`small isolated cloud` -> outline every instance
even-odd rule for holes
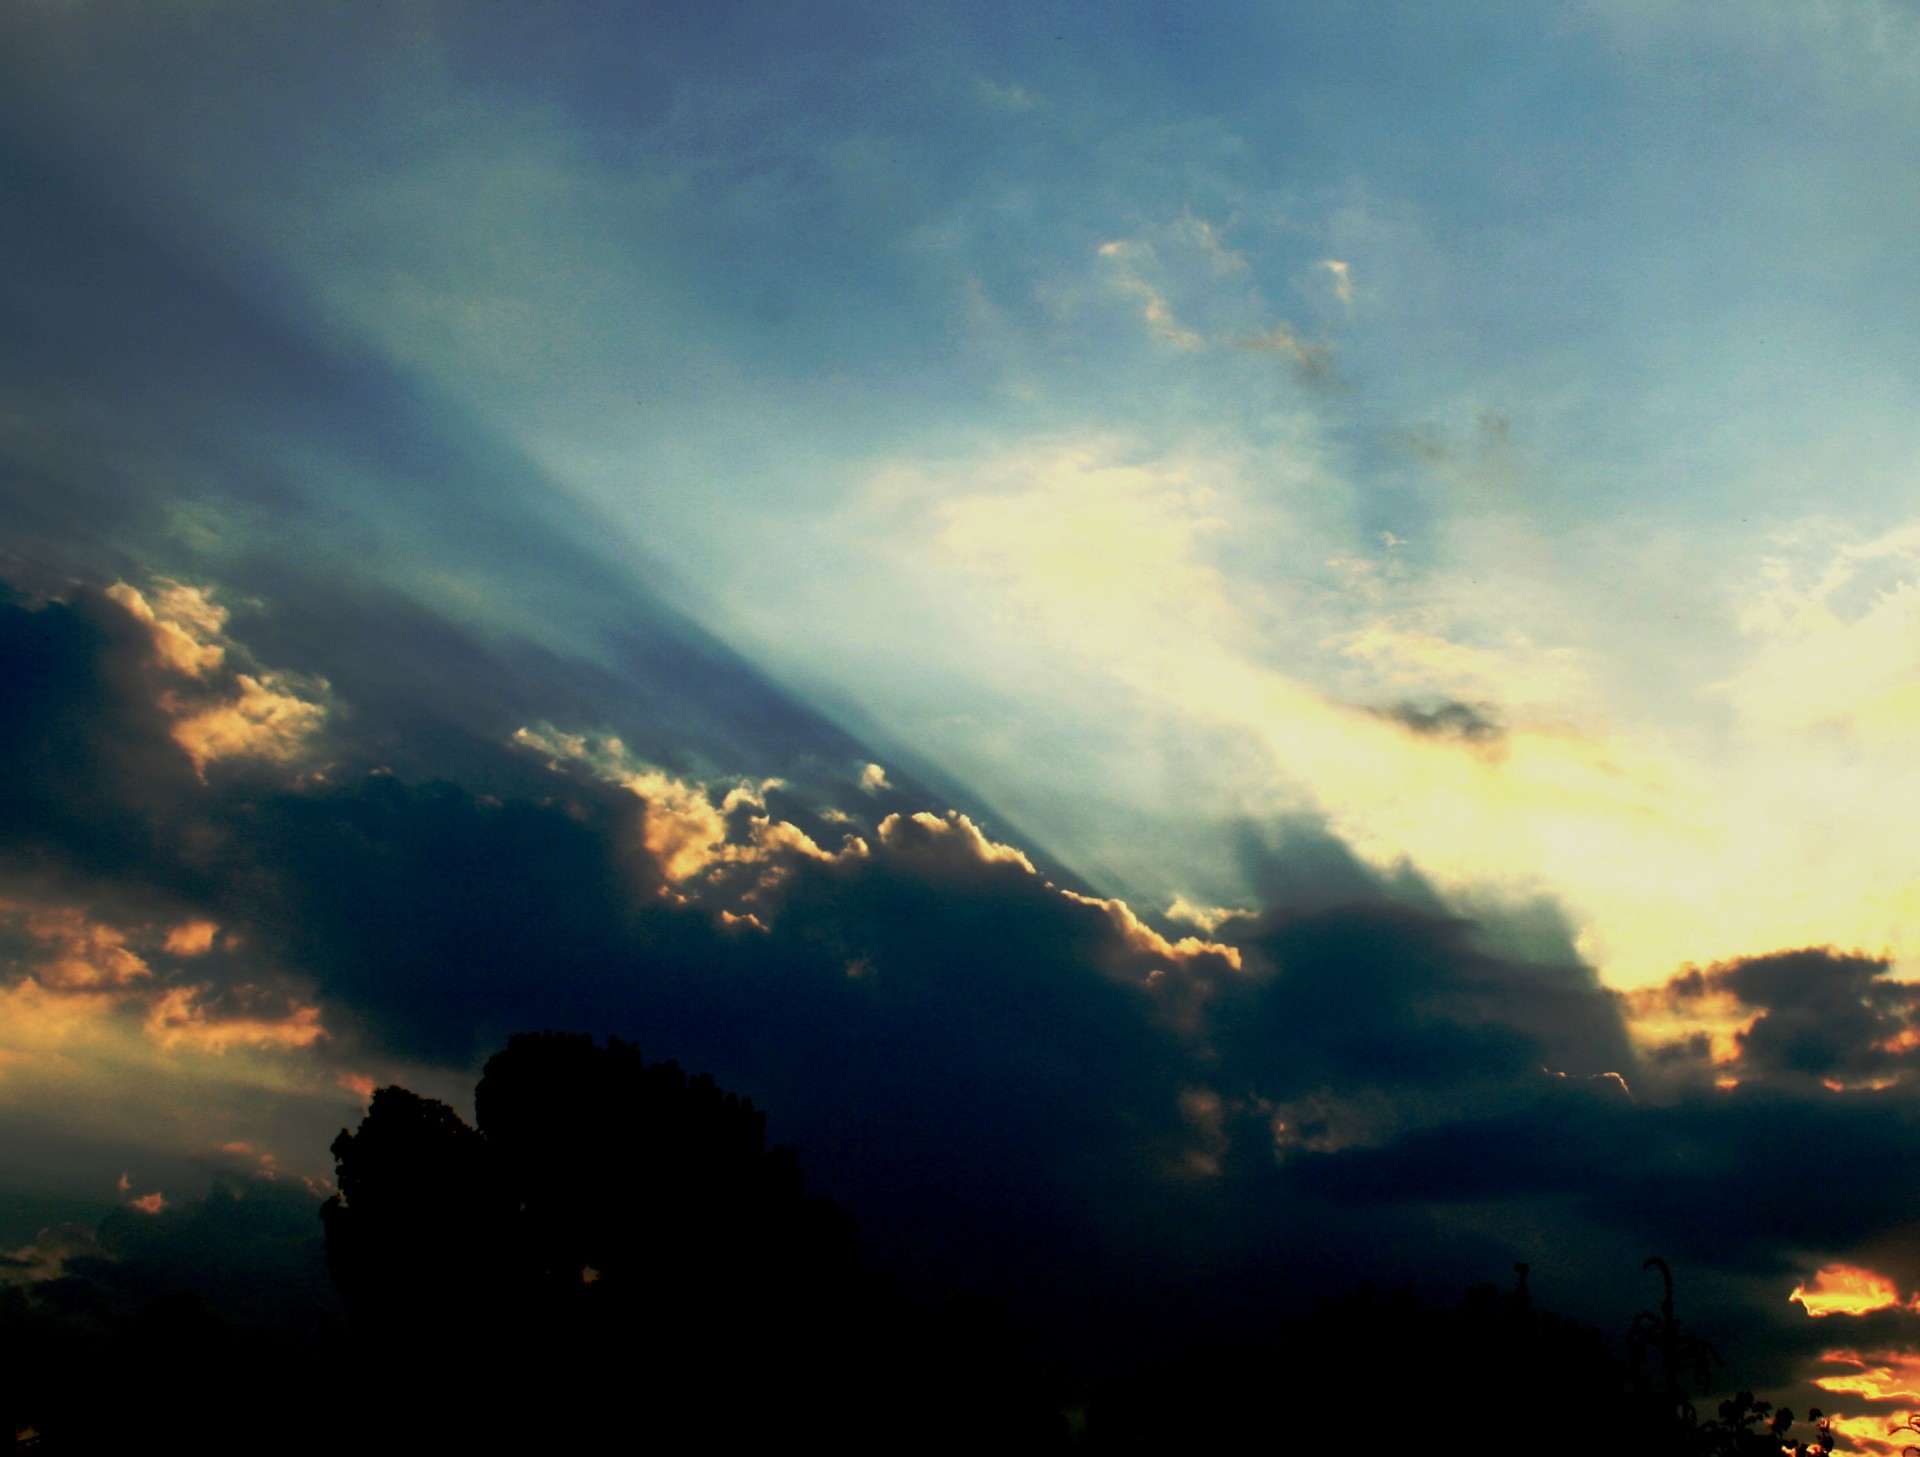
[[[1154,256],[1150,245],[1117,240],[1100,245],[1099,255],[1113,265],[1113,283],[1120,292],[1138,303],[1144,321],[1152,334],[1173,347],[1187,352],[1198,352],[1208,347],[1208,341],[1202,334],[1182,325],[1176,317],[1168,296],[1145,277],[1145,267],[1153,262]]]
[[[1248,351],[1278,354],[1290,360],[1303,380],[1316,383],[1331,383],[1339,380],[1331,347],[1323,342],[1303,338],[1291,325],[1283,321],[1259,334],[1234,340],[1237,347]]]
[[[163,949],[171,954],[189,957],[203,955],[211,949],[218,927],[217,923],[204,919],[193,919],[181,923],[170,930],[163,944]]]
[[[876,763],[867,763],[859,775],[859,788],[870,794],[892,789],[883,767]]]
[[[1320,266],[1331,275],[1334,292],[1343,305],[1352,306],[1353,292],[1350,265],[1344,261],[1330,258],[1322,261]]]
[[[1033,109],[1038,103],[1038,98],[1024,86],[1008,83],[999,83],[985,77],[976,79],[975,88],[976,96],[987,109],[1013,113],[1024,112]]]
[[[1373,711],[1423,737],[1460,742],[1480,746],[1497,745],[1505,736],[1505,729],[1484,705],[1473,705],[1454,700],[1446,700],[1428,707],[1408,700]]]
[[[162,1192],[157,1191],[127,1200],[127,1207],[151,1215],[158,1215],[167,1208],[167,1201]]]

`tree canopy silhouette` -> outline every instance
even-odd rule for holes
[[[827,1201],[808,1197],[792,1150],[766,1147],[763,1114],[704,1075],[688,1078],[674,1062],[646,1063],[631,1043],[548,1033],[517,1036],[488,1063],[475,1097],[477,1129],[444,1104],[393,1086],[378,1091],[360,1128],[335,1140],[339,1193],[322,1208],[328,1261],[356,1326],[405,1386],[377,1420],[422,1429],[525,1426],[545,1434],[618,1420],[686,1431],[706,1420],[737,1428],[793,1420],[841,1395],[815,1355],[821,1333],[843,1327],[860,1278],[852,1220]]]
[[[339,1193],[322,1208],[328,1261],[360,1337],[372,1346],[382,1381],[366,1388],[365,1424],[392,1442],[536,1443],[565,1450],[629,1433],[685,1450],[766,1447],[815,1433],[841,1451],[1053,1451],[1066,1439],[1064,1420],[1017,1358],[1018,1332],[986,1309],[915,1313],[889,1284],[861,1271],[852,1219],[827,1200],[808,1196],[794,1152],[765,1144],[765,1115],[703,1074],[689,1078],[674,1062],[647,1063],[633,1044],[546,1032],[516,1036],[488,1063],[475,1095],[476,1128],[445,1105],[394,1086],[378,1090],[359,1129],[335,1140]]]

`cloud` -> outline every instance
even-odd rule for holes
[[[1505,735],[1504,727],[1489,712],[1486,705],[1475,705],[1449,700],[1428,708],[1408,700],[1376,711],[1383,716],[1401,724],[1417,734],[1476,745],[1497,745]]]
[[[1742,585],[1737,607],[1739,625],[1749,639],[1749,655],[1734,673],[1711,690],[1738,710],[1748,733],[1800,737],[1839,732],[1868,748],[1883,749],[1907,743],[1920,717],[1920,650],[1914,647],[1914,628],[1920,621],[1920,523],[1907,523],[1865,541],[1847,541],[1834,522],[1815,520],[1781,531],[1776,552],[1763,559],[1757,580]]]
[[[1920,1063],[1920,986],[1891,978],[1888,959],[1821,948],[1806,948],[1685,969],[1662,988],[1637,993],[1629,1002],[1650,1040],[1663,1040],[1672,1058],[1707,1055],[1722,1082],[1758,1082],[1770,1085],[1881,1088],[1907,1083]]]
[[[147,1035],[165,1050],[188,1046],[217,1053],[235,1045],[305,1048],[326,1036],[317,1007],[300,1005],[286,998],[267,1015],[212,1011],[207,1007],[206,989],[180,985],[163,992],[153,1003],[144,1024]],[[258,994],[255,988],[243,987],[239,991]]]
[[[1301,382],[1322,385],[1339,382],[1331,345],[1304,337],[1292,323],[1277,318],[1251,333],[1228,322],[1237,313],[1258,315],[1269,312],[1257,292],[1248,288],[1246,256],[1225,246],[1216,227],[1189,213],[1158,231],[1158,242],[1147,238],[1111,240],[1099,246],[1098,255],[1107,265],[1111,287],[1138,304],[1149,333],[1164,343],[1190,355],[1221,349],[1279,355],[1292,363]],[[1170,292],[1177,289],[1195,310],[1215,321],[1212,328],[1195,328],[1182,321]],[[1344,285],[1344,271],[1336,276]]]
[[[1894,1282],[1873,1271],[1843,1264],[1834,1264],[1819,1269],[1810,1284],[1797,1285],[1789,1297],[1791,1301],[1801,1305],[1812,1318],[1825,1318],[1837,1315],[1853,1316],[1910,1304],[1902,1299]]]
[[[1291,360],[1302,379],[1322,383],[1338,381],[1338,374],[1331,347],[1325,343],[1302,338],[1293,326],[1283,321],[1260,333],[1235,340],[1237,347],[1253,352],[1279,354]]]
[[[168,931],[163,949],[172,954],[183,956],[195,956],[204,954],[212,948],[213,940],[219,929],[217,923],[204,919],[189,919]]]
[[[227,656],[223,630],[230,614],[214,602],[206,590],[162,578],[156,581],[151,598],[122,581],[107,588],[105,595],[119,603],[152,631],[156,655],[165,667],[184,677],[203,679],[222,666]]]
[[[145,960],[127,947],[127,933],[104,924],[90,921],[78,907],[63,906],[32,909],[0,902],[0,918],[22,917],[27,935],[42,946],[34,961],[40,982],[59,991],[101,991],[129,988],[151,979],[153,971]]]
[[[1343,305],[1351,306],[1353,298],[1353,288],[1350,265],[1344,261],[1330,258],[1322,261],[1321,266],[1331,277],[1335,293]]]
[[[286,762],[298,757],[325,721],[325,682],[272,671],[222,673],[235,647],[224,631],[229,615],[206,590],[161,578],[151,599],[123,582],[112,585],[105,594],[151,630],[155,655],[165,671],[193,682],[192,689],[163,688],[157,704],[174,720],[172,734],[201,774],[213,762],[234,758],[258,758]]]
[[[1872,1098],[1904,1097],[1911,992],[1880,958],[1803,950],[1692,969],[1658,993],[1615,997],[1579,957],[1565,919],[1520,905],[1463,907],[1440,884],[1367,863],[1319,820],[1242,846],[1255,903],[1239,912],[1176,905],[1173,921],[1051,876],[1013,837],[958,809],[895,810],[854,835],[871,803],[837,751],[806,786],[760,771],[715,776],[648,763],[620,735],[573,733],[532,717],[486,741],[448,739],[460,778],[408,776],[333,751],[324,777],[266,763],[254,775],[197,774],[152,690],[166,674],[148,625],[117,599],[76,593],[72,601],[0,611],[0,643],[32,646],[42,671],[10,727],[21,763],[61,763],[44,738],[76,725],[88,794],[54,806],[8,776],[0,793],[37,810],[5,827],[12,957],[0,1075],[25,1096],[102,1077],[209,1109],[201,1146],[297,1147],[290,1131],[259,1132],[231,1109],[273,1086],[340,1120],[384,1059],[457,1069],[519,1026],[568,1025],[616,1031],[715,1074],[771,1108],[825,1186],[860,1211],[878,1250],[1070,1305],[1111,1283],[1113,1249],[1142,1251],[1123,1285],[1144,1292],[1177,1267],[1195,1309],[1257,1290],[1283,1302],[1315,1293],[1259,1274],[1277,1243],[1343,1272],[1371,1246],[1443,1279],[1534,1253],[1542,1217],[1601,1305],[1603,1256],[1636,1263],[1647,1239],[1729,1286],[1811,1267],[1908,1271],[1857,1249],[1861,1229],[1895,1227],[1913,1198],[1911,1133]],[[1380,739],[1459,756],[1418,725],[1468,734],[1485,716],[1445,700],[1392,719],[1326,706]],[[1776,1199],[1782,1148],[1818,1148],[1848,1201]],[[1765,1327],[1766,1350],[1797,1350],[1786,1327]],[[87,1116],[110,1122],[124,1103],[96,1096]],[[381,729],[348,699],[360,734]]]

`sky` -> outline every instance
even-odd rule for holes
[[[0,1042],[0,1241],[24,1281],[109,1210],[188,1221],[212,1178],[324,1194],[330,1138],[384,1081],[459,1101],[487,1052],[536,1025],[622,1034],[750,1094],[885,1257],[1011,1292],[1058,1317],[1299,1297],[1372,1262],[1450,1291],[1531,1258],[1541,1300],[1608,1322],[1641,1304],[1639,1260],[1659,1252],[1759,1383],[1844,1411],[1864,1449],[1920,1403],[1920,885],[1908,828],[1920,800],[1920,296],[1909,284],[1920,223],[1920,13],[1905,3],[1298,4],[742,5],[486,0],[301,5],[24,0],[0,11]]]

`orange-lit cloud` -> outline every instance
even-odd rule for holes
[[[226,655],[223,630],[230,614],[212,600],[209,591],[163,578],[157,579],[149,593],[144,593],[122,581],[107,589],[107,594],[151,630],[158,659],[171,671],[190,678],[203,678],[223,665]]]
[[[1811,1317],[1822,1318],[1837,1315],[1861,1315],[1874,1311],[1911,1305],[1902,1299],[1893,1281],[1869,1269],[1837,1263],[1822,1268],[1815,1275],[1810,1285],[1797,1285],[1789,1297],[1789,1302],[1800,1303]]]
[[[147,593],[120,581],[106,594],[148,628],[160,667],[188,683],[159,694],[159,706],[173,719],[172,736],[203,775],[209,763],[232,758],[258,758],[286,763],[301,754],[326,719],[325,682],[278,670],[227,671],[232,659],[246,656],[225,632],[229,612],[213,600],[211,590],[159,578]]]
[[[1865,1353],[1848,1349],[1825,1352],[1820,1359],[1825,1365],[1843,1368],[1836,1373],[1814,1377],[1814,1384],[1829,1392],[1856,1394],[1875,1401],[1901,1401],[1920,1405],[1920,1352],[1883,1351]]]
[[[171,733],[200,770],[217,761],[240,756],[285,761],[293,759],[326,719],[325,706],[300,696],[284,674],[236,674],[232,696],[198,711],[184,708],[178,698],[164,697],[161,705],[178,714]]]
[[[1886,1414],[1877,1413],[1854,1416],[1830,1412],[1832,1428],[1843,1444],[1837,1450],[1864,1453],[1871,1457],[1901,1457],[1914,1451],[1920,1438],[1908,1424],[1918,1408],[1901,1408]],[[1828,1381],[1817,1379],[1815,1383],[1828,1388]]]
[[[207,988],[178,985],[160,994],[152,1004],[143,1026],[147,1034],[161,1049],[172,1050],[185,1047],[216,1053],[238,1044],[260,1047],[302,1048],[311,1045],[326,1035],[316,1007],[289,1003],[283,1013],[273,1016],[249,1015],[223,1015],[209,1011],[206,1002]]]
[[[779,783],[739,781],[723,788],[675,777],[636,761],[617,738],[572,734],[546,725],[520,728],[512,737],[515,745],[546,755],[555,766],[570,762],[646,801],[645,849],[682,901],[706,905],[726,927],[766,932],[770,920],[745,905],[763,900],[797,864],[847,865],[877,855],[932,871],[1001,866],[1019,872],[1061,900],[1097,911],[1110,930],[1105,969],[1116,978],[1151,986],[1165,970],[1182,969],[1201,975],[1182,979],[1182,986],[1203,986],[1205,974],[1241,970],[1241,952],[1235,947],[1189,935],[1173,941],[1144,923],[1124,901],[1062,890],[1045,881],[1029,857],[1017,847],[991,839],[969,816],[956,810],[889,814],[874,828],[873,843],[849,833],[837,850],[824,849],[799,827],[766,814],[766,793]],[[888,787],[881,766],[868,764],[862,775],[862,788]],[[871,966],[856,958],[854,977],[871,973]]]
[[[151,968],[142,957],[127,947],[127,933],[87,918],[75,907],[59,906],[28,909],[16,903],[0,902],[0,920],[23,915],[26,932],[45,948],[35,967],[37,977],[47,987],[70,991],[106,991],[131,987],[152,978]]]
[[[909,816],[893,814],[886,817],[876,829],[882,846],[897,853],[918,854],[930,853],[974,860],[982,863],[1016,865],[1030,874],[1037,874],[1033,865],[1024,853],[1012,846],[989,840],[966,814],[949,810],[945,818],[922,810]]]
[[[216,923],[203,919],[195,919],[184,922],[170,930],[163,944],[163,949],[172,954],[183,956],[199,956],[210,950],[218,928]]]
[[[145,1195],[129,1199],[127,1203],[128,1207],[151,1215],[156,1215],[164,1211],[167,1206],[167,1201],[161,1192],[157,1191]]]
[[[545,724],[537,728],[522,727],[511,736],[514,745],[546,755],[553,764],[577,763],[605,781],[626,789],[647,804],[643,842],[668,882],[684,882],[725,857],[729,832],[727,812],[742,804],[761,806],[766,785],[757,789],[743,780],[730,787],[718,804],[707,785],[675,777],[635,759],[618,737],[566,733]]]
[[[1097,907],[1104,912],[1125,946],[1136,954],[1173,964],[1189,964],[1201,958],[1212,958],[1235,971],[1243,969],[1240,948],[1191,936],[1172,942],[1143,923],[1126,903],[1118,899],[1097,899],[1062,889],[1060,894],[1070,902]]]

